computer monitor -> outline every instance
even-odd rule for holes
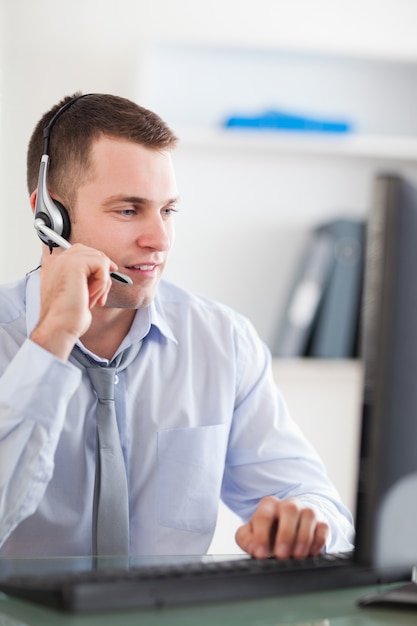
[[[354,557],[357,562],[379,569],[398,567],[411,567],[417,563],[417,187],[399,176],[387,174],[376,177],[372,206],[368,222],[362,318],[362,353],[364,368],[364,382],[362,416],[362,431],[356,517],[357,537]]]

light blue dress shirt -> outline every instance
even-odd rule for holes
[[[224,306],[162,281],[152,306],[138,310],[133,325],[118,351],[143,338],[143,346],[131,367],[119,373],[115,394],[119,430],[129,479],[131,554],[204,554],[208,549],[215,529],[219,498],[246,521],[262,496],[296,497],[314,508],[331,526],[327,550],[349,549],[353,538],[352,517],[342,503],[319,458],[291,419],[272,378],[269,353],[246,318]],[[96,397],[86,374],[76,361],[63,362],[27,338],[39,317],[39,271],[35,271],[22,281],[0,288],[0,556],[90,555],[92,551],[92,510],[95,468],[95,417]]]

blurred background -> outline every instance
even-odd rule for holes
[[[376,173],[392,170],[417,180],[417,2],[413,0],[175,0],[0,0],[0,282],[13,281],[38,265],[41,245],[33,229],[25,178],[26,146],[38,118],[63,96],[77,91],[114,93],[132,99],[160,114],[181,138],[174,159],[181,196],[181,212],[176,216],[177,238],[166,276],[184,287],[227,303],[249,317],[266,343],[272,347],[309,235],[318,224],[338,218],[366,220]],[[274,362],[274,373],[296,418],[322,454],[345,501],[354,509],[354,498],[361,373],[359,362],[286,363]],[[263,119],[270,112],[294,115],[296,119],[341,123],[344,130],[311,132],[305,129],[226,127],[226,121],[237,116],[246,121]]]

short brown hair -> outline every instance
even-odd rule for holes
[[[88,94],[72,104],[56,121],[51,132],[49,149],[50,161],[48,176],[48,187],[69,207],[75,202],[78,187],[87,180],[91,170],[90,154],[92,142],[103,135],[115,138],[128,140],[151,148],[174,149],[177,139],[173,132],[158,115],[125,98],[104,94]],[[44,114],[36,126],[29,142],[27,156],[27,184],[30,195],[37,187],[40,162],[43,151],[43,131],[60,108],[75,98],[80,97],[81,93],[66,97]]]

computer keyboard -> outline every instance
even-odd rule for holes
[[[404,574],[389,575],[384,580],[372,570],[354,565],[351,553],[321,554],[302,560],[291,559],[285,560],[257,560],[246,557],[194,561],[123,568],[92,569],[87,571],[10,576],[0,582],[0,591],[14,597],[66,611],[90,613],[113,610],[123,610],[246,599],[331,589],[405,580]]]

